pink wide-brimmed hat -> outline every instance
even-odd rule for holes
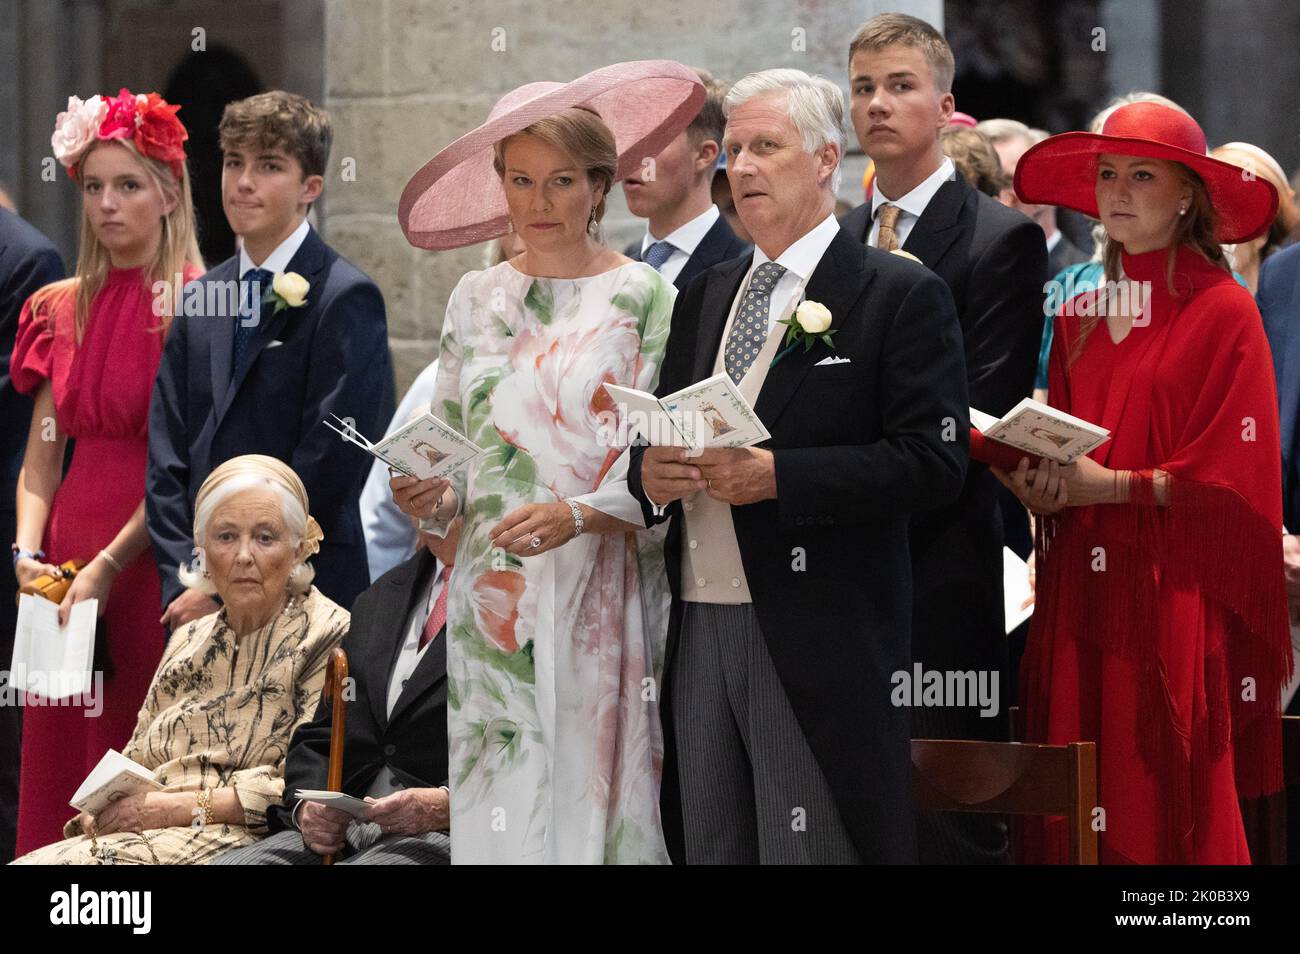
[[[1180,111],[1155,102],[1135,102],[1116,109],[1106,121],[1100,133],[1066,132],[1039,142],[1024,153],[1016,167],[1013,188],[1023,203],[1063,206],[1100,219],[1096,196],[1097,157],[1104,153],[1169,160],[1181,163],[1195,171],[1205,184],[1218,218],[1215,240],[1227,244],[1244,242],[1266,231],[1276,216],[1279,198],[1274,185],[1238,166],[1206,156],[1206,136],[1194,119]]]
[[[648,60],[620,63],[598,69],[568,83],[536,82],[519,87],[498,100],[485,122],[441,150],[414,175],[403,190],[398,209],[399,225],[412,246],[443,251],[481,242],[506,234],[509,224],[508,207],[500,179],[493,166],[494,144],[539,120],[572,107],[584,107],[597,114],[613,134],[618,155],[617,180],[632,176],[646,157],[657,155],[696,117],[706,98],[705,88],[695,72],[674,60]]]

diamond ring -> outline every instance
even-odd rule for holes
[[[539,548],[542,542],[541,538],[538,536],[533,536],[530,541],[530,547],[534,549]]]

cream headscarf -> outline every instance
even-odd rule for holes
[[[301,505],[306,518],[306,525],[303,537],[304,552],[301,557],[304,561],[319,551],[323,533],[317,521],[310,515],[309,500],[304,484],[291,467],[277,459],[266,455],[248,454],[227,460],[212,471],[204,481],[196,495],[195,510],[194,540],[202,538],[202,528],[198,524],[198,516],[206,499],[231,480],[247,476],[260,477],[274,482],[289,492]]]

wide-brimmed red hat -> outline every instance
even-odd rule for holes
[[[1206,156],[1206,139],[1200,126],[1187,114],[1156,102],[1137,102],[1117,108],[1105,122],[1101,133],[1069,132],[1050,137],[1027,150],[1020,159],[1014,177],[1014,190],[1024,203],[1063,206],[1100,219],[1096,197],[1096,157],[1104,153],[1169,160],[1185,164],[1203,179],[1217,215],[1216,241],[1229,244],[1247,241],[1268,230],[1276,214],[1279,200],[1275,188],[1267,181],[1238,166]]]
[[[486,121],[441,150],[414,175],[403,190],[398,211],[399,223],[410,244],[440,251],[481,242],[506,234],[509,223],[508,207],[500,179],[493,166],[494,144],[539,120],[572,107],[582,106],[597,114],[613,134],[618,155],[616,179],[624,179],[637,172],[644,158],[658,154],[697,116],[707,94],[696,72],[673,60],[648,60],[620,63],[598,69],[567,83],[537,82],[524,85],[503,96],[492,109]]]

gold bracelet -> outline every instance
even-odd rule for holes
[[[203,825],[206,826],[212,824],[216,821],[216,817],[212,807],[212,790],[207,788],[202,788],[196,795],[196,807],[203,812]]]

